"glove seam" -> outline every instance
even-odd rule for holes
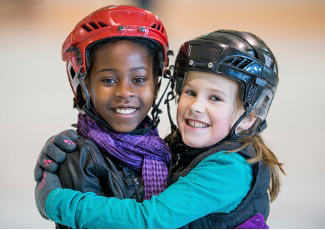
[[[49,205],[50,209],[49,207],[49,212],[48,217],[50,217],[52,213],[52,205],[53,201],[58,193],[62,190],[60,189],[58,189],[53,195],[51,198]],[[59,222],[57,221],[53,218],[54,223],[55,222]],[[50,218],[51,220],[52,218],[53,217]]]

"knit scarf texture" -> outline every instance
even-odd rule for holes
[[[81,135],[92,140],[99,148],[103,153],[116,158],[122,162],[123,164],[136,171],[142,171],[142,177],[145,195],[144,199],[150,199],[153,195],[157,195],[167,188],[168,166],[170,161],[171,155],[165,142],[159,136],[157,128],[143,135],[133,135],[122,133],[112,132],[100,126],[88,115],[79,114],[77,128]],[[151,121],[148,115],[139,126],[138,128],[148,128]]]

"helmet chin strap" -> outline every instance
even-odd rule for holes
[[[169,120],[171,127],[171,133],[172,133],[177,130],[177,126],[173,122],[170,110],[170,106],[169,102],[175,99],[174,88],[175,90],[175,82],[174,73],[171,73],[171,69],[172,70],[174,71],[174,67],[175,66],[171,65],[168,71],[169,77],[169,81],[166,88],[164,94],[167,90],[169,85],[170,85],[170,91],[169,91],[165,100],[164,103],[165,104],[167,105],[167,111]]]

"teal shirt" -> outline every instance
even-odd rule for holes
[[[178,228],[184,225],[213,212],[224,213],[228,213],[236,208],[247,194],[251,186],[252,178],[252,170],[251,166],[244,157],[237,153],[229,153],[219,152],[204,159],[184,177],[180,177],[179,180],[157,196],[153,196],[150,200],[146,200],[140,203],[132,199],[126,199],[110,198],[99,196],[92,192],[84,193],[68,189],[55,189],[49,194],[46,204],[46,211],[50,219],[61,224],[76,228]]]

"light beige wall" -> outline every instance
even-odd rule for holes
[[[255,0],[242,1],[196,0],[155,0],[153,6],[153,11],[158,14],[165,24],[169,36],[171,47],[175,52],[183,41],[220,28],[250,31],[261,37],[270,46],[277,58],[279,64],[280,84],[268,118],[269,127],[263,134],[266,141],[284,164],[287,176],[283,178],[283,187],[278,199],[271,206],[271,211],[268,223],[273,228],[324,228],[325,197],[324,197],[325,153],[323,149],[325,100],[324,86],[325,82],[324,66],[325,60],[325,1],[319,0],[298,1],[292,0],[259,1]],[[0,178],[0,228],[53,228],[53,223],[43,220],[35,208],[33,196],[34,191],[33,170],[36,159],[43,144],[49,136],[69,127],[76,119],[77,112],[72,109],[72,97],[65,71],[65,64],[60,60],[61,45],[67,35],[78,21],[87,14],[102,6],[112,4],[136,4],[133,1],[73,0],[1,0],[0,5],[0,64],[1,68],[0,101],[1,111],[0,118],[1,126],[0,141],[1,145]],[[161,136],[168,133],[168,121],[165,108],[160,128]]]

